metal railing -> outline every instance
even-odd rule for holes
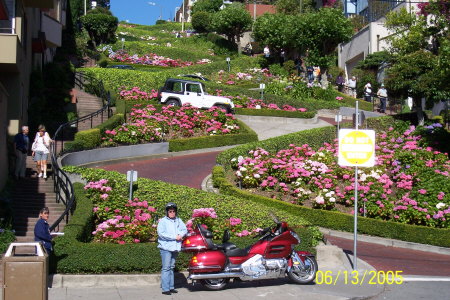
[[[58,203],[62,202],[65,206],[65,210],[50,227],[50,231],[53,231],[58,228],[61,221],[65,219],[67,224],[69,220],[69,214],[72,214],[74,210],[75,200],[73,185],[69,177],[61,168],[58,162],[58,157],[60,153],[64,152],[64,132],[74,127],[78,127],[79,123],[90,119],[90,127],[93,128],[93,118],[100,115],[102,123],[104,119],[104,113],[106,112],[108,118],[112,115],[111,106],[111,100],[110,93],[105,90],[102,81],[92,76],[89,76],[78,71],[75,75],[75,85],[79,88],[94,94],[103,100],[103,107],[95,112],[72,121],[63,124],[59,126],[54,135],[54,141],[51,145],[50,153],[52,164],[52,175],[54,182],[54,191],[56,194],[56,202]],[[61,143],[61,150],[57,154],[57,146],[59,140]]]

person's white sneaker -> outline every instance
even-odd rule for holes
[[[43,175],[44,174],[40,173],[39,172],[38,177],[42,177]]]
[[[47,179],[47,174],[44,174],[43,177],[45,179]]]

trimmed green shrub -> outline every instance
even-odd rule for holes
[[[78,144],[83,146],[83,149],[89,149],[97,147],[101,142],[101,134],[100,129],[96,128],[86,130],[82,131],[76,133],[74,141]]]
[[[118,126],[119,126],[125,122],[124,114],[120,113],[117,113],[107,120],[101,124],[100,124],[94,128],[99,128],[101,134],[104,134],[105,131],[108,130],[115,128]]]
[[[245,144],[250,142],[259,141],[256,133],[244,123],[238,120],[239,125],[241,133],[237,134],[219,135],[197,137],[181,139],[175,139],[169,141],[169,151],[176,152],[197,149],[219,147],[223,146],[241,144]]]

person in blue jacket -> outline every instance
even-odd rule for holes
[[[49,255],[52,251],[52,242],[51,244],[52,237],[50,234],[48,221],[49,215],[49,211],[48,207],[45,207],[40,210],[39,215],[39,219],[36,223],[34,229],[34,240],[37,242],[42,242],[44,246],[44,247]]]
[[[167,295],[178,292],[174,286],[174,271],[176,259],[181,248],[181,244],[184,236],[187,234],[187,230],[186,226],[181,219],[177,217],[177,204],[170,202],[165,206],[166,216],[160,219],[157,227],[158,239],[158,247],[160,251],[162,261],[161,284],[162,294]]]

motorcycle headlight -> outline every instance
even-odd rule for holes
[[[291,235],[296,239],[297,239],[298,243],[300,243],[301,242],[300,237],[297,235],[298,234],[292,231],[290,231]]]

